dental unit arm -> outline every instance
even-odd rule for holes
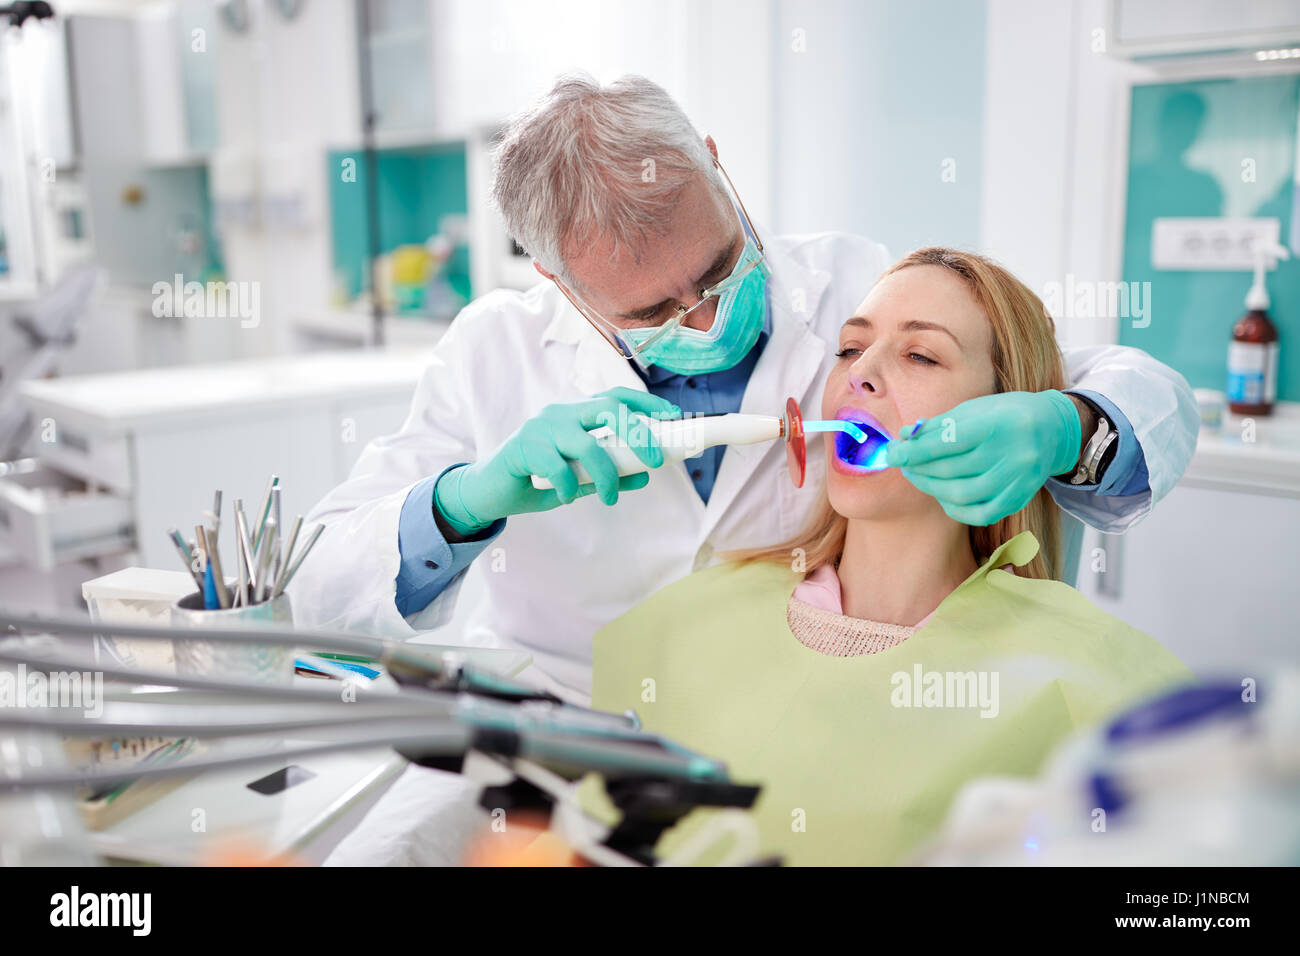
[[[0,708],[0,740],[14,733],[36,733],[47,739],[146,735],[250,742],[171,763],[132,766],[101,772],[48,765],[26,755],[31,748],[0,748],[0,797],[50,790],[72,791],[142,780],[266,764],[268,743],[275,741],[279,760],[389,746],[411,762],[462,775],[480,788],[480,806],[537,812],[548,819],[551,832],[583,859],[595,865],[680,865],[728,840],[727,863],[777,863],[760,857],[756,822],[742,812],[753,806],[761,787],[733,780],[723,763],[643,728],[634,713],[614,714],[566,703],[547,693],[468,665],[458,653],[356,635],[282,628],[179,628],[94,622],[74,617],[14,613],[0,609],[0,675],[13,664],[44,673],[93,670],[130,686],[171,686],[192,691],[174,702],[171,694],[142,695],[139,703],[109,699],[94,715],[78,707]],[[336,687],[283,686],[189,674],[161,673],[74,657],[49,645],[48,635],[91,646],[96,636],[167,640],[187,639],[325,648],[377,658],[395,683],[379,686],[344,670],[338,678],[357,687],[355,695],[341,695]],[[661,835],[694,810],[706,807],[719,811],[700,839],[664,858],[654,849]],[[589,816],[578,793],[582,781],[590,773],[599,774],[620,818],[611,827]]]
[[[741,445],[785,439],[792,479],[797,487],[802,487],[806,458],[805,432],[834,431],[844,432],[860,442],[867,441],[867,434],[854,422],[834,420],[804,422],[796,399],[788,398],[786,405],[786,415],[778,417],[736,413],[697,416],[672,420],[641,419],[633,427],[643,427],[653,435],[662,452],[665,465],[696,457],[708,448],[720,445]],[[650,471],[649,467],[637,456],[630,445],[609,426],[602,426],[589,432],[614,461],[619,477]],[[580,484],[589,484],[593,480],[580,463],[571,461],[571,466]],[[539,491],[554,487],[545,477],[533,475],[531,481]]]

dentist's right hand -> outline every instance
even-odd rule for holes
[[[640,426],[634,439],[628,433],[638,424],[637,413],[648,418],[680,418],[681,410],[668,401],[642,391],[619,386],[580,402],[551,404],[521,426],[490,458],[448,471],[437,482],[434,492],[435,507],[447,523],[461,535],[470,536],[487,528],[498,519],[516,514],[549,510],[595,492],[606,506],[616,504],[620,491],[637,490],[648,484],[649,474],[644,472],[620,478],[612,458],[588,432],[603,425],[612,428],[644,464],[653,469],[663,465],[663,455],[650,429]],[[569,462],[580,462],[595,484],[580,486]],[[548,479],[553,487],[539,491],[530,481],[533,474]]]

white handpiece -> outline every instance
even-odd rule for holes
[[[695,457],[708,448],[722,444],[749,444],[781,438],[785,432],[783,418],[733,413],[720,415],[668,420],[645,419],[633,425],[633,436],[638,428],[645,427],[655,435],[662,452],[665,464]],[[650,470],[627,443],[610,427],[603,426],[589,432],[608,453],[621,477]],[[593,480],[578,461],[569,461],[570,465],[580,484],[589,484]],[[540,476],[532,476],[532,485],[539,490],[552,489],[552,482]]]

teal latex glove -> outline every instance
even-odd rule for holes
[[[648,472],[620,478],[611,457],[588,432],[605,424],[614,429],[650,469],[663,465],[663,454],[649,429],[638,425],[638,417],[679,418],[682,412],[672,403],[645,392],[620,387],[603,392],[586,401],[548,405],[541,413],[524,423],[490,458],[444,473],[433,490],[436,508],[457,533],[468,536],[489,527],[497,519],[516,514],[545,511],[595,492],[606,505],[615,505],[621,491],[636,490],[649,483]],[[594,482],[581,487],[568,462],[580,462]],[[530,483],[534,474],[548,479],[554,488],[539,491]]]
[[[888,446],[888,465],[898,466],[915,487],[937,499],[951,518],[967,525],[988,526],[1024,508],[1050,477],[1073,471],[1079,456],[1082,427],[1079,414],[1071,399],[1058,390],[1034,393],[1014,392],[982,396],[962,403],[946,413],[927,419],[919,430],[907,431]]]

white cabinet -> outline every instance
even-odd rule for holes
[[[188,539],[203,510],[210,508],[214,490],[222,488],[228,509],[236,498],[244,498],[246,514],[254,511],[272,473],[278,475],[282,489],[282,513],[287,521],[309,509],[343,479],[368,440],[399,429],[409,406],[413,382],[388,397],[342,396],[324,399],[316,406],[299,406],[280,412],[265,409],[232,414],[197,424],[139,429],[135,436],[137,547],[143,566],[159,568],[180,567],[167,537],[167,528],[178,525]],[[234,568],[233,537],[222,534],[223,566]]]
[[[366,41],[377,131],[386,132],[418,131],[430,129],[434,123],[432,100],[429,93],[433,79],[430,51],[429,28],[430,4],[425,0],[363,0],[367,7],[369,34]]]
[[[0,549],[35,569],[48,572],[60,564],[129,550],[134,542],[134,526],[130,500],[121,494],[89,488],[75,478],[47,467],[23,468],[24,462],[0,465]]]
[[[178,4],[146,9],[135,22],[135,53],[122,66],[138,70],[143,161],[151,165],[166,165],[194,161],[216,146],[215,89],[218,52],[215,45],[218,41],[211,4],[198,0],[184,0]]]
[[[36,420],[53,424],[50,434],[58,439],[41,444],[42,471],[0,480],[0,544],[7,543],[28,563],[47,568],[64,560],[136,550],[135,564],[172,569],[179,562],[166,533],[175,526],[188,538],[218,489],[223,490],[227,522],[234,498],[244,498],[246,514],[256,507],[272,472],[280,477],[286,519],[304,513],[345,477],[369,440],[397,431],[406,417],[417,380],[428,361],[428,348],[321,352],[301,356],[76,377],[26,384],[22,393]],[[64,489],[62,495],[36,490],[41,483]],[[222,555],[224,566],[236,566],[232,550]],[[101,490],[80,493],[82,480]],[[223,550],[229,550],[234,537],[223,533]]]
[[[1098,546],[1095,536],[1087,539],[1078,587],[1101,608],[1156,638],[1199,674],[1225,673],[1230,676],[1257,676],[1257,668],[1270,662],[1300,666],[1300,499],[1248,494],[1179,486],[1166,497],[1143,523],[1122,536],[1102,536],[1100,546],[1106,549],[1106,574],[1089,572],[1091,548]],[[1111,598],[1100,592],[1106,575],[1119,575],[1118,598]]]
[[[1218,51],[1289,47],[1300,41],[1300,5],[1291,0],[1253,0],[1249,3],[1225,3],[1220,0],[1110,0],[1109,18],[1113,52],[1123,56],[1177,55]]]
[[[1156,638],[1200,674],[1224,673],[1232,677],[1253,676],[1270,663],[1300,666],[1300,405],[1282,403],[1273,417],[1250,424],[1236,416],[1227,416],[1221,433],[1201,433],[1197,452],[1182,481],[1138,526],[1117,537],[1087,533],[1077,586],[1102,608]]]

